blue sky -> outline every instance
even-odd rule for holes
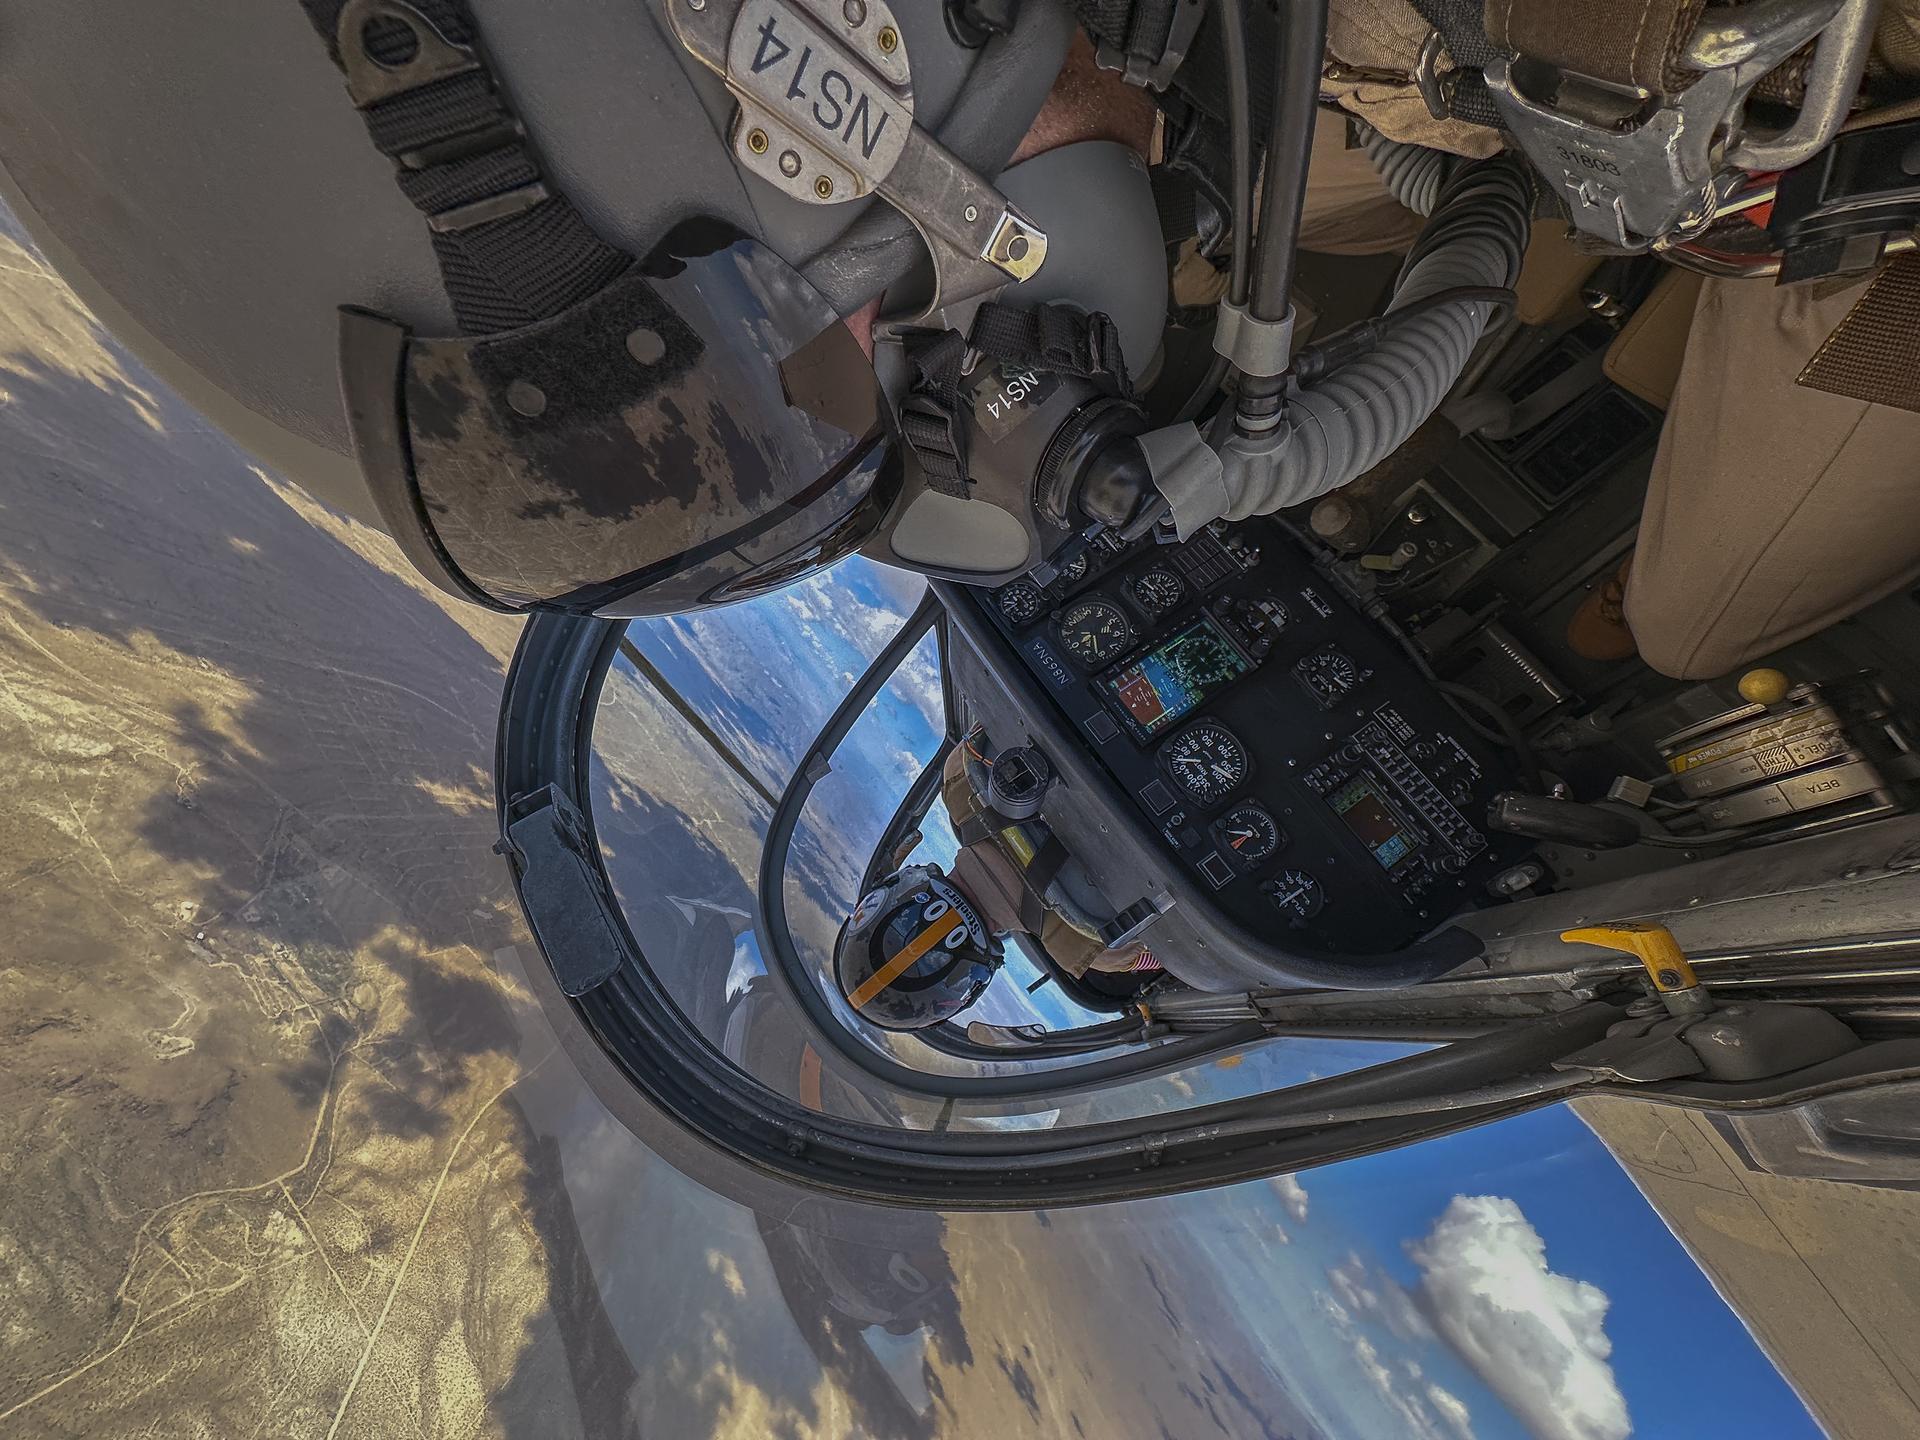
[[[1218,1294],[1230,1297],[1264,1365],[1327,1436],[1427,1437],[1443,1440],[1622,1440],[1626,1436],[1817,1436],[1820,1431],[1742,1325],[1604,1147],[1568,1108],[1558,1106],[1440,1140],[1287,1178],[1155,1203]],[[920,582],[856,560],[784,592],[721,612],[635,623],[636,642],[777,792],[806,742],[916,600]],[[869,846],[939,736],[938,687],[930,652],[922,649],[855,731],[820,793],[809,838],[823,886],[850,892]],[[1246,1064],[1187,1076],[1179,1092],[1199,1100],[1383,1059],[1376,1046],[1284,1041],[1261,1049]],[[996,981],[995,1019],[1033,1013],[1056,1023],[1071,1017],[1045,990],[1028,1002],[1016,980]]]

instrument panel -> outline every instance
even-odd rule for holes
[[[1177,864],[1188,867],[1220,908],[1255,934],[1283,943],[1289,931],[1326,950],[1361,953],[1397,950],[1474,901],[1490,878],[1525,853],[1525,842],[1483,833],[1487,800],[1511,783],[1506,761],[1474,736],[1386,630],[1366,618],[1276,525],[1252,522],[1207,530],[1184,544],[1089,549],[1044,585],[1029,577],[976,596],[1034,680],[1126,793]]]

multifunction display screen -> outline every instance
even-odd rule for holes
[[[1253,668],[1211,617],[1203,616],[1178,631],[1132,663],[1104,677],[1100,684],[1116,702],[1138,739],[1152,738],[1192,711],[1207,698]]]
[[[1420,843],[1418,834],[1407,830],[1370,777],[1357,776],[1327,796],[1328,802],[1354,835],[1367,847],[1381,866],[1390,870],[1413,853]]]

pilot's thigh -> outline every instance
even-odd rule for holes
[[[1345,148],[1346,127],[1340,115],[1323,110],[1317,119],[1299,232],[1300,249],[1335,255],[1399,254],[1410,248],[1425,221],[1395,200],[1363,150]],[[1193,253],[1190,245],[1173,276],[1174,297],[1182,306],[1212,306],[1226,293],[1227,275]]]
[[[1323,111],[1317,119],[1301,216],[1299,248],[1335,255],[1367,255],[1403,252],[1410,247],[1425,221],[1395,200],[1364,151],[1345,148],[1346,127],[1338,113]]]
[[[1797,386],[1794,379],[1866,287],[1864,280],[1839,288],[1819,283],[1779,288],[1764,280],[1710,280],[1702,287],[1679,378],[1656,454],[1626,598],[1627,617],[1642,656],[1654,668],[1678,678],[1712,678],[1824,627],[1920,578],[1920,415]]]

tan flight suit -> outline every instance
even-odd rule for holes
[[[1026,891],[1019,872],[1033,856],[1017,835],[999,832],[963,845],[948,877],[977,905],[984,924],[996,935],[1032,932],[1021,917]],[[1137,970],[1147,949],[1139,943],[1108,951],[1097,939],[1084,935],[1049,910],[1044,913],[1038,940],[1057,964],[1076,979],[1091,969],[1111,973]],[[956,745],[943,769],[942,800],[957,836],[975,830],[974,820],[991,826],[982,797],[976,793],[967,775],[965,749]]]
[[[1626,596],[1626,615],[1643,659],[1676,678],[1716,678],[1920,581],[1920,415],[1796,386],[1794,378],[1864,290],[1868,280],[1777,287],[1767,280],[1706,279],[1701,287],[1654,463]],[[1409,225],[1359,150],[1345,150],[1340,124],[1319,124],[1302,225],[1302,247],[1350,254],[1404,249]],[[1328,31],[1332,71],[1411,69],[1427,27],[1403,0],[1333,0]],[[1329,83],[1325,89],[1392,138],[1470,153],[1484,153],[1486,130],[1462,146],[1457,121],[1433,121],[1410,85]]]

